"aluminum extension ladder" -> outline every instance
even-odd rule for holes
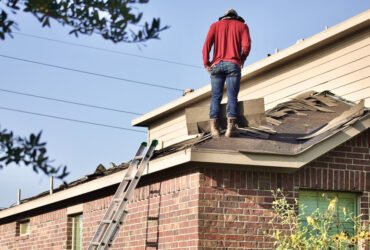
[[[93,238],[89,244],[88,250],[104,250],[109,248],[114,240],[128,212],[127,207],[129,201],[139,181],[141,176],[153,154],[154,150],[158,143],[158,140],[153,140],[143,158],[143,152],[147,145],[144,141],[140,146],[135,156],[131,162],[126,172],[124,177],[117,190],[103,218],[98,227]]]

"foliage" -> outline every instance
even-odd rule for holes
[[[270,234],[277,250],[334,250],[355,249],[356,246],[368,244],[370,240],[370,226],[361,225],[361,215],[356,217],[350,214],[344,209],[341,211],[346,221],[353,221],[355,235],[350,235],[346,232],[342,231],[336,234],[332,235],[330,230],[342,228],[336,214],[338,198],[331,199],[326,210],[322,212],[318,208],[309,216],[304,214],[304,207],[298,205],[298,201],[290,202],[279,188],[273,195],[275,199],[272,206],[274,212],[274,216],[270,222],[272,229]],[[303,212],[297,215],[298,208]]]
[[[53,167],[47,155],[46,143],[40,141],[41,135],[41,131],[37,135],[31,134],[28,138],[24,138],[14,135],[13,133],[3,129],[0,129],[0,169],[12,163],[18,164],[18,165],[22,163],[27,166],[32,166],[33,170],[37,173],[41,171],[45,174],[50,176],[54,176],[60,179],[64,179],[68,174],[66,166]]]
[[[150,23],[146,22],[142,23],[141,20],[144,13],[137,11],[135,5],[148,3],[150,0],[52,0],[7,0],[1,1],[14,15],[21,11],[33,14],[42,25],[43,27],[50,26],[50,21],[54,20],[63,25],[67,25],[73,29],[69,32],[74,35],[85,34],[89,35],[96,33],[100,35],[105,39],[115,42],[144,42],[150,39],[159,39],[159,33],[169,27],[167,26],[161,27],[160,22],[160,18],[154,18]],[[0,39],[5,39],[6,35],[12,36],[13,29],[18,27],[16,22],[9,19],[9,16],[5,9],[0,7]]]
[[[70,27],[71,29],[70,33],[75,35],[84,34],[90,35],[96,33],[100,35],[105,39],[112,41],[116,43],[121,42],[134,43],[144,42],[150,39],[159,39],[159,33],[169,27],[167,26],[161,26],[159,18],[155,18],[150,22],[141,22],[143,13],[137,10],[136,4],[144,4],[149,2],[149,0],[21,0],[0,0],[0,39],[4,40],[8,36],[12,37],[13,29],[18,29],[17,23],[10,18],[9,11],[14,15],[20,12],[32,13],[42,25],[50,27],[51,20]],[[0,129],[0,169],[12,163],[18,164],[22,163],[27,166],[31,166],[35,172],[41,171],[47,175],[52,175],[63,180],[68,174],[66,166],[53,167],[46,153],[46,143],[40,142],[41,132],[37,135],[31,134],[28,139],[16,136],[10,131]]]

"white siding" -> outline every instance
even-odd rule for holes
[[[182,138],[187,135],[187,131],[185,115],[184,111],[180,112],[177,112],[174,114],[165,117],[154,124],[149,125],[149,140],[158,139],[160,148],[168,146],[177,142]]]
[[[261,76],[250,79],[246,79],[243,83],[239,96],[239,100],[244,100],[265,97],[266,110],[277,104],[287,100],[302,92],[310,90],[314,90],[318,91],[329,90],[337,94],[354,101],[363,98],[367,98],[366,105],[370,107],[369,98],[370,94],[369,90],[370,84],[370,31],[362,33],[335,46],[323,49],[300,60],[294,61],[282,68],[281,67]],[[359,91],[357,96],[348,95],[355,91]]]

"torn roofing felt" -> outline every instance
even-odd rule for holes
[[[258,126],[241,127],[239,130],[241,134],[239,137],[229,138],[223,136],[217,139],[210,138],[209,133],[204,133],[196,138],[165,148],[157,153],[154,157],[160,157],[167,154],[191,147],[196,150],[210,150],[231,151],[245,153],[254,153],[292,156],[300,154],[309,148],[332,136],[338,132],[355,123],[356,121],[370,118],[370,113],[368,109],[364,107],[364,100],[356,104],[348,101],[328,91],[318,93],[313,91],[309,91],[292,98],[292,100],[279,104],[273,108],[265,112],[265,123]],[[202,123],[198,123],[198,127],[201,131],[204,127]]]

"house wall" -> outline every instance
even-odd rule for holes
[[[273,198],[271,191],[281,188],[291,201],[295,198],[299,198],[298,191],[302,189],[325,191],[336,191],[355,192],[359,194],[359,214],[363,214],[362,222],[369,225],[370,193],[370,129],[305,166],[294,173],[281,173],[274,171],[239,169],[206,167],[201,170],[201,180],[199,212],[200,224],[200,243],[201,249],[274,249],[270,237],[264,232],[268,232],[272,225],[268,224],[272,217],[271,209]]]
[[[156,246],[160,249],[197,249],[198,243],[198,212],[199,194],[199,175],[198,171],[190,170],[181,171],[172,169],[167,174],[155,174],[150,176],[150,180],[145,176],[144,185],[136,189],[131,203],[128,208],[129,213],[111,249],[126,249],[130,250],[141,249],[157,249]],[[108,207],[111,197],[93,201],[84,204],[84,230],[83,234],[84,244],[85,248],[91,239],[105,211]]]
[[[141,249],[156,249],[157,244],[162,249],[198,249],[198,215],[199,191],[199,172],[195,170],[188,170],[171,169],[167,173],[153,174],[142,178],[139,187],[135,189],[133,197],[128,207],[129,213],[111,249],[126,249],[130,250]],[[71,249],[71,238],[67,236],[71,234],[71,220],[68,220],[68,211],[75,206],[75,200],[63,202],[64,208],[53,210],[37,215],[15,218],[20,220],[30,217],[31,233],[27,236],[16,236],[16,222],[0,223],[0,250],[27,250],[31,249],[38,250],[50,250]],[[82,203],[82,211],[83,223],[83,249],[86,249],[107,209],[116,189],[110,188],[103,190],[97,195],[93,193],[88,194],[80,200],[90,200]],[[104,197],[100,198],[100,193],[105,193]]]
[[[29,235],[21,236],[16,236],[16,222],[9,223],[0,225],[0,250],[6,250],[10,249],[19,250],[54,250],[67,249],[68,240],[67,239],[67,229],[68,219],[66,209],[59,209],[57,210],[30,217],[30,222],[31,232]]]
[[[254,75],[248,76],[242,80],[239,96],[240,101],[258,98],[265,98],[265,110],[273,107],[279,103],[286,101],[300,93],[311,90],[319,91],[329,90],[340,96],[349,100],[357,102],[361,99],[365,99],[365,105],[370,108],[370,30],[366,29],[355,33],[348,37],[342,38],[334,43],[318,49],[314,51],[264,72]],[[149,124],[149,140],[156,139],[160,141],[163,148],[185,139],[187,135],[186,121],[184,110],[182,109],[169,115],[163,117]],[[209,97],[189,106],[189,108],[204,105],[209,105]],[[226,94],[224,94],[223,103],[227,101]]]
[[[271,208],[272,198],[271,191],[281,187],[289,198],[298,198],[299,189],[355,192],[359,194],[359,207],[364,223],[369,223],[370,197],[370,129],[364,132],[293,173],[286,173],[258,168],[251,168],[247,166],[240,168],[234,168],[227,166],[204,166],[195,164],[191,167],[179,166],[145,176],[141,179],[140,183],[129,206],[129,214],[114,243],[112,249],[210,249],[273,249],[269,237],[263,233],[271,228],[268,223],[272,215]],[[31,216],[31,235],[22,237],[16,236],[16,222],[0,224],[0,250],[17,249],[70,249],[66,238],[70,230],[68,223],[68,208],[71,204],[67,201],[61,204],[66,207]],[[86,194],[80,201],[87,200],[82,206],[83,220],[83,248],[86,248],[106,210],[115,188],[101,190],[102,198],[94,194]]]

